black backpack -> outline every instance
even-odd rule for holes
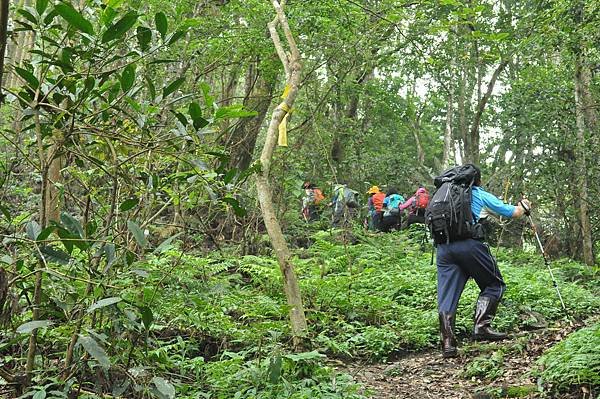
[[[472,187],[474,182],[480,178],[479,169],[472,164],[464,164],[447,170],[433,180],[436,188],[425,211],[425,220],[435,244],[449,243],[474,237],[476,230],[471,209]]]

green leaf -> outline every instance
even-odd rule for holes
[[[8,208],[0,204],[0,211],[7,220],[9,222],[11,222],[12,221],[12,217]]]
[[[87,313],[91,313],[96,310],[101,308],[115,304],[122,301],[122,298],[118,297],[110,297],[100,300],[93,304],[87,309]]]
[[[124,16],[114,24],[110,26],[107,30],[102,36],[101,43],[107,43],[113,40],[118,39],[125,35],[133,26],[136,22],[138,18],[138,13],[131,11]]]
[[[47,8],[49,0],[36,0],[36,10],[38,14],[39,15],[41,16]]]
[[[188,121],[185,115],[180,112],[175,111],[171,110],[171,111],[183,126],[187,126],[188,122]]]
[[[79,221],[71,215],[65,212],[62,212],[60,218],[62,223],[70,233],[79,238],[84,238],[84,232],[82,227]]]
[[[232,197],[224,197],[223,199],[222,197],[222,202],[229,204],[233,208],[234,212],[236,215],[241,217],[245,216],[247,212],[244,208],[240,206],[238,200]]]
[[[102,367],[106,368],[110,368],[110,361],[105,351],[92,337],[88,336],[82,336],[80,335],[78,339],[77,344],[82,346]]]
[[[155,22],[156,28],[159,32],[163,40],[167,32],[168,26],[167,18],[165,14],[163,12],[159,12],[155,14]]]
[[[21,15],[31,22],[35,25],[39,24],[38,23],[37,18],[31,13],[25,9],[22,8],[17,10],[17,13]]]
[[[230,106],[220,107],[215,114],[215,119],[235,118],[257,116],[257,111],[251,111],[244,109],[243,105],[232,105]]]
[[[49,320],[37,320],[35,321],[31,321],[23,324],[19,326],[16,330],[17,333],[22,334],[28,334],[39,328],[44,328],[49,326],[53,323]]]
[[[209,123],[207,120],[202,117],[202,112],[199,104],[195,102],[191,102],[189,106],[188,111],[193,121],[193,125],[196,130],[200,129],[208,125]]]
[[[14,68],[16,73],[28,83],[31,88],[35,90],[39,87],[39,82],[37,78],[35,77],[33,73],[25,69],[15,66]]]
[[[68,265],[71,258],[67,253],[61,250],[55,249],[49,246],[44,246],[40,248],[40,252],[44,255],[47,261],[49,261],[64,265]]]
[[[131,198],[124,201],[124,202],[120,204],[119,209],[121,212],[125,212],[132,209],[133,208],[139,203],[139,199],[137,198]]]
[[[33,395],[32,399],[45,399],[47,395],[46,391],[44,390],[39,390]]]
[[[270,383],[274,384],[278,382],[281,376],[282,366],[283,362],[282,361],[282,357],[280,356],[276,356],[276,357],[271,359],[268,370]]]
[[[322,354],[321,354],[317,351],[313,351],[309,352],[304,352],[296,354],[288,354],[284,356],[286,358],[295,362],[309,360],[321,359],[322,358],[326,356]]]
[[[214,97],[210,95],[210,86],[203,82],[200,85],[201,90],[202,90],[205,103],[208,108],[211,109],[214,107]]]
[[[156,96],[156,89],[154,84],[151,79],[147,74],[145,77],[146,82],[148,86],[148,91],[152,99],[154,99]]]
[[[180,232],[168,238],[161,243],[153,252],[153,253],[157,254],[162,252],[168,248],[171,243],[172,242],[182,234],[184,233]]]
[[[49,226],[41,231],[38,235],[36,239],[36,241],[42,241],[46,240],[49,236],[56,228],[56,226]]]
[[[153,377],[152,382],[155,386],[157,388],[160,399],[175,399],[175,388],[171,383],[164,379],[160,377]]]
[[[104,247],[104,251],[106,255],[107,260],[107,264],[106,267],[109,268],[116,260],[116,254],[115,245],[111,243],[107,243]]]
[[[187,31],[188,30],[179,30],[170,35],[170,36],[167,41],[167,45],[171,45],[186,35]]]
[[[163,88],[163,98],[165,98],[169,95],[177,90],[185,81],[185,77],[180,77],[182,78],[177,79],[172,82],[167,86]]]
[[[144,233],[139,226],[139,225],[134,222],[130,220],[128,221],[127,222],[127,226],[129,230],[133,235],[139,246],[143,248],[148,245],[148,242],[144,234]]]
[[[154,320],[153,312],[152,311],[149,307],[145,306],[140,308],[142,322],[146,329],[149,330]]]
[[[26,228],[27,236],[32,240],[36,240],[42,230],[40,225],[34,220],[32,220],[27,223]]]
[[[55,6],[56,12],[68,22],[72,26],[85,33],[92,35],[94,34],[93,26],[89,21],[85,19],[81,13],[80,13],[68,3],[60,3]]]
[[[135,66],[132,64],[130,64],[126,66],[121,74],[120,79],[121,87],[124,93],[130,90],[133,86],[135,79]]]
[[[152,39],[152,32],[149,28],[141,26],[138,26],[136,30],[136,37],[141,50],[146,51],[149,47],[149,45]]]

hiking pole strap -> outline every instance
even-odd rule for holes
[[[530,216],[531,212],[530,213],[530,208],[526,206],[524,202],[521,200],[520,199],[519,203],[524,210],[526,216]]]

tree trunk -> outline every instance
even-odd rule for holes
[[[445,122],[444,145],[443,154],[441,164],[441,169],[444,170],[449,167],[450,154],[452,150],[452,144],[453,146],[452,137],[452,126],[453,120],[452,116],[453,108],[453,94],[451,90],[448,94],[446,118]]]
[[[485,93],[478,102],[476,110],[469,133],[469,138],[470,146],[469,150],[471,153],[469,157],[470,161],[476,164],[479,164],[479,148],[480,140],[479,129],[481,121],[481,117],[491,96],[498,77],[508,64],[508,60],[503,60],[498,66],[494,72],[489,82]]]
[[[461,158],[462,162],[470,162],[470,149],[466,112],[466,104],[467,100],[466,95],[466,74],[465,67],[462,65],[459,79],[458,102],[457,106],[458,120],[458,132],[462,142],[462,146],[460,148]]]
[[[234,167],[240,170],[245,170],[250,166],[254,152],[257,138],[269,108],[273,94],[275,83],[275,79],[267,80],[264,73],[257,67],[251,66],[246,77],[246,93],[244,101],[245,108],[258,112],[256,116],[242,119],[238,123],[233,130],[232,134],[228,141],[230,148],[230,167]]]
[[[261,166],[261,172],[257,175],[256,182],[258,197],[265,225],[278,261],[284,280],[284,290],[290,310],[291,327],[295,345],[300,344],[300,339],[307,327],[303,304],[297,279],[291,260],[291,254],[284,237],[273,205],[273,198],[269,174],[273,154],[277,141],[278,128],[285,115],[290,112],[298,92],[298,86],[301,72],[300,55],[288,24],[287,19],[280,4],[277,0],[271,0],[277,14],[276,18],[268,25],[272,40],[285,69],[288,94],[273,112],[260,158]],[[282,27],[290,52],[286,53],[280,41],[277,25]]]
[[[2,90],[3,76],[5,55],[7,44],[7,28],[8,24],[9,4],[9,0],[0,0],[0,106],[4,101],[4,96]]]
[[[583,54],[577,53],[575,61],[575,74],[574,78],[575,88],[576,118],[577,131],[576,142],[576,159],[579,193],[579,217],[581,225],[581,230],[583,250],[583,259],[586,264],[593,265],[594,261],[592,235],[589,211],[588,206],[589,202],[588,189],[588,176],[586,156],[586,135],[589,125],[586,120],[586,113],[584,101],[585,97],[590,95],[590,87],[585,85],[590,83],[586,79],[586,74],[584,66]]]

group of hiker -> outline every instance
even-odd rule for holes
[[[485,241],[485,233],[481,224],[486,214],[492,213],[507,218],[519,218],[530,213],[531,203],[523,197],[516,205],[507,204],[481,187],[481,173],[478,167],[472,164],[464,164],[447,170],[434,179],[435,190],[430,199],[427,190],[420,186],[413,196],[406,200],[392,187],[384,193],[375,185],[368,190],[369,225],[373,230],[386,231],[401,226],[401,211],[408,210],[405,226],[414,223],[425,223],[430,231],[436,250],[437,278],[437,297],[442,356],[446,358],[458,356],[457,341],[454,329],[458,303],[467,282],[472,277],[481,290],[475,305],[473,335],[474,340],[496,341],[506,338],[506,334],[494,330],[491,325],[506,287],[500,270]],[[337,185],[330,205],[334,207],[333,226],[340,223],[358,207],[358,193],[344,185]],[[318,196],[308,191],[319,190],[308,182],[304,187],[308,198],[304,205],[308,207],[315,204],[317,196],[321,201],[325,198],[320,191]],[[319,214],[312,215],[309,209],[307,219]]]
[[[425,223],[424,214],[429,201],[429,193],[425,187],[419,186],[414,195],[406,200],[395,187],[390,187],[384,192],[375,184],[367,192],[367,216],[365,225],[369,230],[387,232],[407,227],[415,223]],[[340,227],[348,223],[359,213],[360,201],[360,196],[358,192],[349,188],[344,182],[334,186],[331,201],[326,205],[332,208],[332,227]],[[302,215],[305,221],[309,222],[319,220],[322,211],[325,197],[320,189],[313,183],[306,181],[302,186],[305,191],[302,203]],[[406,211],[406,218],[402,217]]]

